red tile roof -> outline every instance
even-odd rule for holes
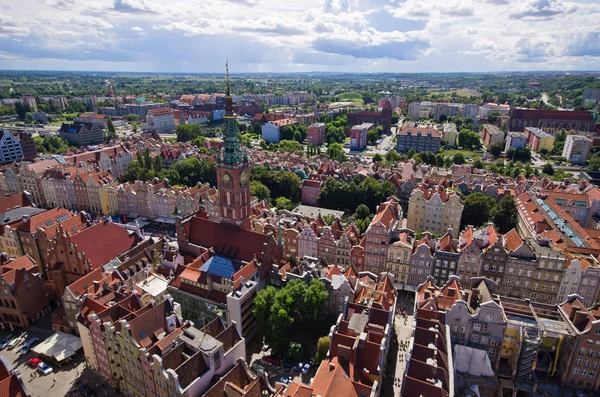
[[[164,108],[150,109],[149,112],[150,114],[155,117],[157,116],[170,115],[168,114],[172,115],[173,114],[173,110],[171,108],[163,107]]]
[[[21,207],[28,207],[32,206],[32,204],[28,197],[25,193],[23,193],[5,197],[0,199],[0,211],[3,212],[8,209],[13,209],[18,206]]]
[[[315,395],[323,397],[358,397],[358,395],[349,376],[343,369],[339,362],[337,357],[333,357],[330,361],[324,360],[321,364],[311,385]]]
[[[127,230],[111,222],[103,222],[92,226],[82,231],[71,236],[71,242],[77,245],[79,251],[84,252],[86,257],[91,263],[93,267],[97,267],[101,266],[137,245],[141,241],[135,233],[130,235]]]
[[[250,262],[255,257],[260,260],[262,255],[263,247],[266,241],[266,235],[242,229],[236,226],[225,223],[217,223],[194,215],[188,222],[184,223],[184,229],[188,238],[191,243],[207,248],[213,247],[217,253],[237,259]]]
[[[34,215],[24,222],[20,224],[17,230],[23,232],[36,233],[38,228],[46,228],[56,224],[57,220],[65,217],[73,217],[73,214],[69,210],[62,208],[54,208],[39,214]]]
[[[513,229],[504,235],[505,245],[506,247],[509,252],[513,252],[523,245],[523,240],[519,235],[515,229]]]

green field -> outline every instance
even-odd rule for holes
[[[354,102],[363,102],[361,94],[357,92],[345,92],[336,96],[336,101],[341,102],[349,101]]]
[[[431,92],[430,95],[445,95],[449,96],[454,92],[460,97],[480,96],[481,94],[471,89],[466,89],[462,88],[464,89],[453,90],[451,91]]]

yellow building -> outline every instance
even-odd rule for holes
[[[414,189],[409,200],[409,206],[407,214],[407,227],[416,232],[428,231],[435,234],[444,234],[451,228],[456,234],[460,229],[460,223],[464,204],[456,192],[445,190],[440,186],[431,189],[421,186]]]
[[[388,246],[387,255],[387,271],[394,275],[394,285],[396,289],[403,289],[403,286],[406,284],[409,271],[411,253],[413,248],[414,238],[410,235],[406,233],[401,233],[396,241],[392,240]]]

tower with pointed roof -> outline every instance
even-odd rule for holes
[[[233,104],[227,61],[226,66],[226,103],[224,119],[224,147],[217,159],[217,179],[220,208],[220,216],[223,222],[234,224],[246,229],[250,228],[250,193],[249,189],[250,179],[249,164],[246,151],[242,147],[238,135],[237,119],[233,109]]]

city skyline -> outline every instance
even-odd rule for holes
[[[176,0],[166,4],[152,0],[108,0],[91,3],[54,0],[13,2],[0,0],[0,69],[23,70],[62,70],[175,73],[222,73],[224,60],[228,55],[236,73],[345,72],[369,73],[550,71],[559,70],[600,70],[600,4],[590,0],[567,1],[559,0],[489,0],[482,2],[462,0],[434,0],[424,3],[411,0],[311,0],[298,4],[268,0],[214,0],[190,7],[190,3]]]

